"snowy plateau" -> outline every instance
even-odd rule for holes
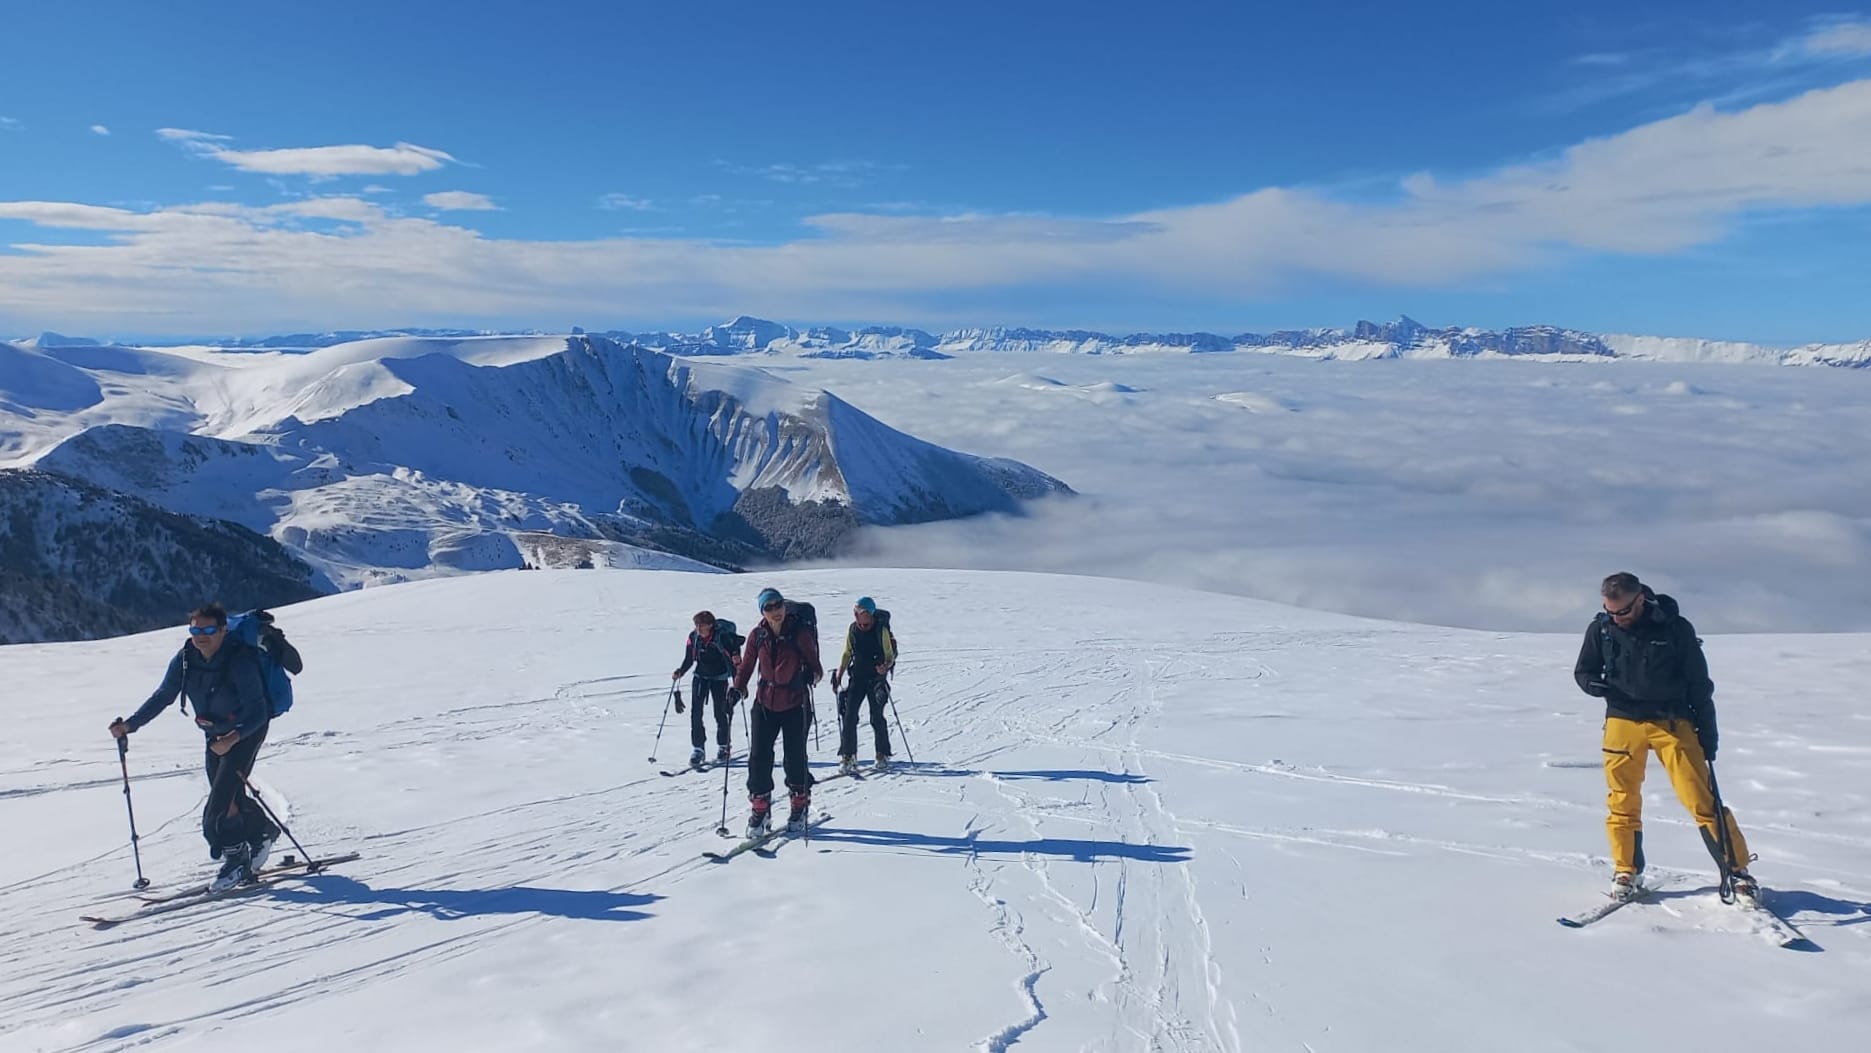
[[[1605,880],[1599,704],[1570,683],[1578,634],[1509,634],[1379,622],[1146,583],[1025,573],[819,569],[747,577],[641,570],[498,572],[346,592],[287,608],[281,618],[308,659],[294,710],[273,725],[255,780],[308,851],[361,853],[359,861],[261,892],[94,931],[78,915],[129,909],[132,869],[119,768],[104,725],[152,688],[180,633],[0,648],[11,711],[0,758],[0,815],[11,846],[0,865],[7,922],[0,934],[0,1050],[771,1050],[1556,1051],[1644,1049],[1858,1051],[1871,1018],[1871,724],[1860,703],[1871,652],[1867,635],[1713,635],[1707,644],[1723,708],[1722,788],[1755,848],[1767,898],[1809,941],[1783,950],[1716,898],[1710,861],[1654,765],[1645,815],[1651,871],[1667,892],[1580,931],[1553,922],[1600,899]],[[763,584],[818,602],[835,640],[855,593],[892,607],[905,651],[895,679],[897,772],[821,782],[814,834],[717,865],[724,774],[658,775],[687,758],[684,717],[657,733],[689,610],[746,616]],[[199,733],[173,713],[135,734],[128,757],[145,872],[165,891],[205,879]],[[742,824],[745,771],[725,771],[727,823]],[[835,770],[831,749],[812,749],[820,779]]]

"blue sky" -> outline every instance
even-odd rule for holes
[[[9,75],[0,86],[0,332],[218,333],[409,324],[644,328],[701,324],[744,311],[804,323],[1011,324],[1231,332],[1335,324],[1406,313],[1432,324],[1556,323],[1600,330],[1791,342],[1871,338],[1871,20],[1828,5],[1741,3],[1512,5],[1495,3],[1270,5],[1245,3],[653,4],[331,3],[256,13],[246,4],[88,0],[9,11]]]

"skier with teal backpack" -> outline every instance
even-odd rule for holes
[[[128,718],[117,718],[108,729],[119,740],[141,728],[180,697],[207,739],[206,770],[211,790],[202,817],[202,831],[212,857],[224,862],[212,887],[222,890],[250,880],[265,861],[280,830],[247,793],[246,782],[273,718],[288,711],[293,703],[290,675],[303,669],[303,660],[267,611],[246,611],[231,617],[220,604],[206,604],[189,613],[188,638],[170,662],[161,686]]]

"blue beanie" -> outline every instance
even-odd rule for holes
[[[757,601],[757,609],[763,610],[771,602],[784,599],[778,590],[771,588],[765,588],[758,594]]]
[[[873,599],[868,596],[863,596],[856,601],[855,608],[867,612],[872,613],[876,613],[876,605]]]

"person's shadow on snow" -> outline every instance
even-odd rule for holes
[[[1805,889],[1779,889],[1769,888],[1764,891],[1764,899],[1767,905],[1780,913],[1797,915],[1816,914],[1838,915],[1840,920],[1827,920],[1816,924],[1831,927],[1871,923],[1871,905],[1833,898]],[[1807,925],[1815,924],[1808,920]]]
[[[593,921],[642,921],[653,915],[628,908],[649,905],[663,896],[598,890],[572,890],[523,886],[482,889],[430,889],[374,888],[361,881],[338,874],[311,875],[291,888],[275,890],[271,898],[314,905],[380,905],[380,909],[349,916],[357,920],[378,921],[418,912],[444,921],[478,916],[535,914]]]

